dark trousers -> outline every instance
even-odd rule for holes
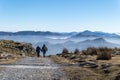
[[[40,55],[40,52],[37,52],[37,57],[41,56]]]
[[[43,57],[45,57],[46,52],[43,52]]]

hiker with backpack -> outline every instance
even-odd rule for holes
[[[42,51],[40,47],[38,45],[36,48],[37,57],[40,57],[40,51]]]
[[[48,50],[45,44],[43,44],[42,48],[43,56],[44,58],[47,50],[48,52]]]

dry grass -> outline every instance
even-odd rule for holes
[[[67,75],[70,79],[71,80],[115,80],[116,75],[120,72],[120,55],[117,55],[111,58],[113,59],[109,60],[96,60],[97,55],[93,55],[93,56],[88,55],[86,59],[84,60],[87,61],[92,60],[94,61],[95,59],[97,65],[98,63],[99,67],[97,68],[89,68],[85,67],[73,66],[63,67],[63,69],[66,73]],[[57,56],[53,56],[52,59],[56,62],[60,64],[71,64],[72,62],[73,61],[67,58]],[[104,64],[111,64],[111,67],[106,68],[111,72],[107,74],[106,73],[105,74],[102,68],[101,70],[101,65]]]
[[[92,56],[90,56],[88,55],[86,59],[87,60],[95,60],[97,61],[98,64],[111,63],[109,64],[116,65],[120,65],[120,55],[117,55],[111,58],[113,59],[109,60],[97,60],[96,59],[97,56],[96,55]]]
[[[62,57],[55,56],[51,56],[51,59],[55,62],[59,64],[73,64],[75,63],[71,61]]]
[[[96,73],[91,70],[86,68],[76,67],[65,67],[64,70],[69,78],[71,79],[69,80],[103,80],[101,79],[102,75]]]
[[[117,75],[118,72],[120,72],[119,68],[120,70],[120,67],[115,66],[111,66],[113,67],[109,68],[110,72],[109,74],[104,74],[102,70],[98,69],[83,68],[81,67],[64,67],[64,69],[63,69],[66,73],[70,80],[114,80],[116,75]]]
[[[120,55],[117,55],[111,58],[113,59],[110,60],[98,60],[98,63],[101,64],[105,63],[109,63],[113,65],[120,65]]]
[[[65,71],[67,75],[70,79],[71,80],[115,80],[115,78],[118,74],[119,72],[120,74],[120,55],[116,55],[114,54],[116,50],[114,49],[104,47],[106,48],[95,48],[91,47],[91,48],[86,49],[88,50],[83,50],[83,51],[76,54],[75,53],[75,52],[79,52],[77,50],[73,53],[65,54],[59,54],[58,56],[54,56],[53,60],[58,63],[61,64],[68,64],[75,63],[73,64],[77,63],[78,64],[83,62],[79,62],[82,61],[86,61],[84,62],[83,63],[89,62],[92,62],[96,64],[99,67],[94,68],[83,66],[71,66],[63,67],[64,72]],[[98,60],[96,59],[99,58]]]

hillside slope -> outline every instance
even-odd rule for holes
[[[17,57],[24,56],[31,56],[35,55],[35,50],[32,46],[31,44],[27,43],[22,43],[16,42],[9,40],[0,40],[0,60],[1,62],[5,60],[13,59]]]

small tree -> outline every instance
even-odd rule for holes
[[[97,50],[96,52],[97,49],[93,47],[89,47],[88,49],[87,47],[87,54],[90,55],[97,55]]]
[[[100,48],[98,49],[99,51],[97,55],[97,60],[109,60],[113,57],[111,55],[112,51],[110,49],[106,48]]]
[[[74,54],[75,54],[79,53],[79,49],[75,49]]]
[[[69,53],[68,49],[66,48],[64,48],[62,52],[63,53]]]

